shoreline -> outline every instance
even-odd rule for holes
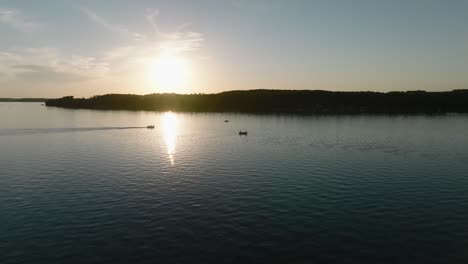
[[[91,97],[86,99],[69,96],[57,99],[50,99],[45,101],[45,105],[49,107],[58,107],[70,109],[115,110],[140,111],[151,111],[164,112],[169,111],[191,113],[233,113],[266,114],[322,115],[440,115],[464,113],[468,113],[468,90],[456,90],[448,92],[431,92],[419,91],[382,93],[378,92],[333,92],[317,90],[250,90],[248,91],[232,91],[215,94],[151,94],[147,95],[111,94]]]

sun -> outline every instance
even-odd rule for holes
[[[151,77],[156,85],[158,86],[158,90],[162,92],[178,93],[182,92],[187,89],[191,71],[190,72],[189,61],[185,58],[180,56],[172,55],[163,55],[154,59],[152,63],[150,73]]]

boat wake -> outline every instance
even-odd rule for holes
[[[4,129],[0,130],[0,136],[22,135],[41,134],[63,133],[78,132],[104,131],[109,130],[118,130],[139,129],[143,129],[148,127],[143,126],[141,127],[89,127],[67,128],[32,128],[10,129]]]

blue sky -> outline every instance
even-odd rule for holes
[[[0,97],[53,97],[66,95],[85,96],[109,93],[136,93],[171,92],[152,80],[150,62],[168,50],[190,62],[191,79],[174,92],[191,93],[208,93],[236,89],[305,89],[386,91],[423,89],[432,91],[468,88],[468,1],[427,1],[331,0],[324,1],[300,0],[281,1],[269,0],[244,0],[152,1],[148,0],[80,1],[23,1],[0,1]]]

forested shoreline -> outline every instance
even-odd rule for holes
[[[237,112],[260,113],[287,113],[310,114],[433,114],[456,113],[468,113],[468,90],[456,90],[445,92],[410,91],[406,92],[337,92],[317,90],[246,90],[244,91],[231,91],[214,94],[155,94],[143,95],[121,94],[111,94],[96,96],[89,98],[76,98],[69,96],[58,99],[50,99],[45,102],[47,106],[77,109],[120,110],[171,111],[186,112]]]

